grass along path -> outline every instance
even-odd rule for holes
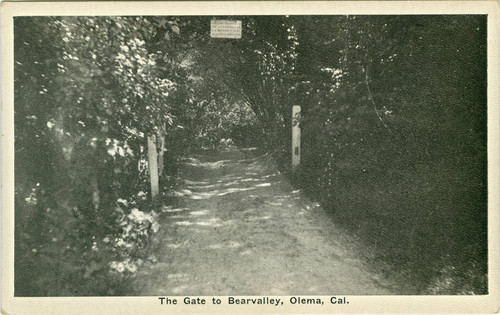
[[[250,150],[232,148],[217,152],[209,151],[184,159],[181,174],[185,186],[178,192],[180,208],[165,207],[160,220],[162,227],[154,238],[156,262],[142,265],[135,280],[136,295],[321,295],[341,294],[348,295],[392,294],[391,285],[370,270],[359,255],[351,248],[359,248],[349,236],[335,225],[332,218],[318,205],[310,202],[301,196],[274,167],[269,157]]]

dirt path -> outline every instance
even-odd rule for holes
[[[369,270],[361,258],[357,258],[347,235],[338,228],[328,214],[321,207],[305,200],[299,191],[294,191],[285,178],[273,167],[270,158],[251,150],[228,149],[217,153],[206,153],[185,159],[181,175],[185,181],[179,208],[164,207],[161,220],[162,228],[156,237],[159,243],[156,255],[158,262],[143,267],[137,276],[135,285],[139,295],[270,295],[392,294],[389,284]]]

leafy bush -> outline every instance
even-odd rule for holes
[[[89,295],[116,294],[128,278],[110,274],[110,264],[128,262],[129,272],[137,260],[141,247],[158,227],[153,206],[136,194],[141,191],[146,195],[148,191],[147,169],[140,167],[145,155],[146,135],[160,135],[176,130],[171,110],[166,104],[170,94],[175,94],[176,86],[157,65],[164,56],[157,54],[155,35],[158,28],[169,27],[162,32],[176,35],[178,28],[174,20],[121,17],[19,17],[15,19],[15,142],[16,150],[15,243],[16,251],[15,296],[50,295]],[[135,206],[131,209],[116,205],[117,198]]]
[[[149,191],[145,146],[147,136],[156,135],[166,171],[160,177],[164,191],[173,186],[178,153],[197,147],[215,147],[230,140],[237,145],[262,145],[272,152],[281,167],[296,183],[333,213],[337,221],[355,231],[372,251],[365,254],[391,277],[416,286],[406,288],[409,293],[443,293],[485,294],[487,287],[486,94],[486,16],[242,16],[244,39],[232,42],[207,37],[209,17],[20,17],[15,19],[16,271],[16,295],[119,294],[118,285],[143,262],[141,251],[149,236],[158,228],[154,207],[146,202]],[[296,174],[289,173],[293,105],[301,105],[302,163]],[[102,284],[108,275],[118,286],[113,290]],[[82,283],[78,293],[64,283]]]

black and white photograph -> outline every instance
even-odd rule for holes
[[[491,221],[492,203],[489,171],[495,148],[490,147],[491,101],[489,97],[489,13],[429,14],[291,13],[208,14],[172,13],[162,9],[153,14],[80,14],[74,10],[69,14],[22,14],[11,17],[12,78],[6,78],[3,64],[1,80],[10,82],[12,98],[2,102],[2,132],[12,139],[12,178],[1,171],[14,187],[2,191],[4,243],[12,244],[12,258],[3,262],[2,271],[12,261],[12,298],[82,297],[147,297],[162,314],[179,305],[208,313],[223,305],[231,312],[307,312],[309,306],[320,312],[338,312],[337,307],[348,308],[358,296],[479,296],[490,298],[499,281],[490,277],[498,257],[488,245],[499,224]],[[6,235],[5,224],[11,224],[11,234]],[[3,128],[9,118],[13,128]],[[6,118],[5,107],[13,113]]]

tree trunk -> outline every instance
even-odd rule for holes
[[[92,203],[95,211],[96,210],[97,211],[99,207],[100,201],[99,191],[98,186],[97,179],[95,174],[92,174],[90,180],[90,184],[92,192]]]

